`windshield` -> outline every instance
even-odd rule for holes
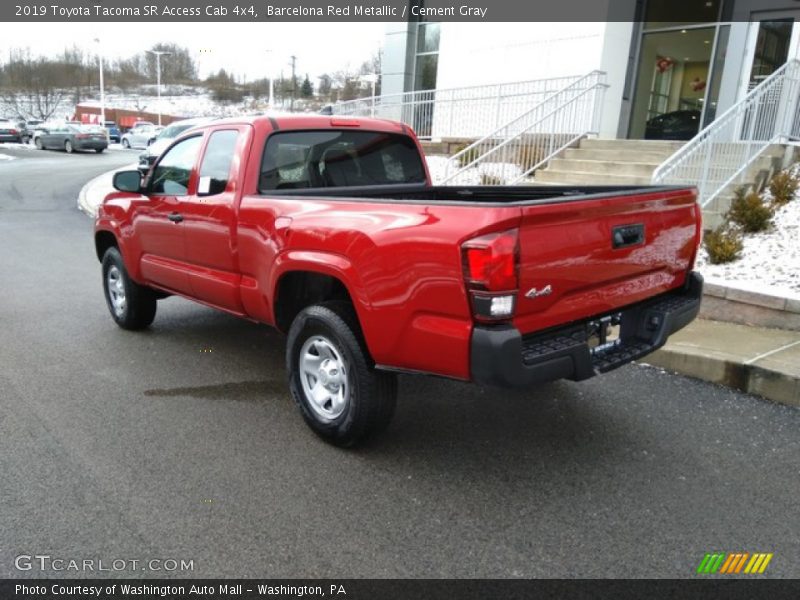
[[[171,139],[177,137],[181,133],[186,130],[190,128],[195,125],[190,123],[191,124],[177,124],[171,125],[162,130],[158,135],[158,139]]]

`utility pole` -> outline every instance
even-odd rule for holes
[[[292,93],[290,105],[290,112],[293,112],[294,103],[296,95],[296,77],[295,73],[296,67],[296,61],[297,57],[294,55],[291,56],[292,78]]]
[[[98,45],[99,73],[100,95],[101,113],[100,118],[101,120],[100,125],[108,138],[108,131],[105,125],[105,109],[104,86],[103,52],[101,42],[99,38],[94,38],[94,40]]]
[[[274,95],[274,74],[272,71],[272,62],[271,58],[272,54],[272,50],[266,50],[268,57],[268,66],[267,70],[268,74],[269,92],[269,96],[268,103],[269,109],[273,110],[275,108],[274,105],[275,100]]]
[[[158,107],[158,125],[161,126],[162,119],[161,118],[162,109],[161,106],[161,78],[160,59],[162,55],[168,56],[172,54],[171,52],[148,50],[146,52],[156,55],[157,81]]]

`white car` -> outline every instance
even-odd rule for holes
[[[150,140],[156,137],[160,130],[156,125],[149,124],[138,124],[122,135],[121,140],[121,145],[125,148],[146,148]]]

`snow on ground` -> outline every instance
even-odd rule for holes
[[[0,161],[9,161],[14,160],[17,158],[4,154],[0,153]]]
[[[2,142],[0,145],[0,150],[5,149],[13,149],[20,150],[18,149],[27,150],[37,150],[34,144],[26,144],[6,142]]]
[[[521,170],[518,165],[511,163],[484,163],[466,170],[447,183],[451,185],[481,185],[483,176],[490,177],[498,180],[497,185],[503,185],[509,183],[521,174]],[[426,157],[433,184],[440,184],[448,174],[458,170],[460,166],[457,162],[442,156]],[[448,162],[450,167],[448,172]]]
[[[706,250],[701,248],[698,254],[697,265],[702,274],[715,283],[781,296],[800,297],[800,193],[793,200],[776,211],[772,229],[762,233],[745,235],[742,256],[739,260],[729,263],[717,265],[709,265]],[[769,192],[765,191],[764,196],[766,200],[771,200]],[[799,172],[795,166],[795,173]]]

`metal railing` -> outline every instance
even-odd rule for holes
[[[384,95],[342,102],[332,106],[332,114],[385,118],[404,122],[413,128],[420,139],[462,138],[473,138],[481,136],[488,130],[495,128],[524,112],[550,94],[579,79],[579,75],[555,78],[489,85],[444,89],[426,90]]]
[[[442,183],[455,183],[474,182],[477,176],[481,183],[504,184],[514,184],[526,178],[560,152],[585,136],[598,133],[604,93],[607,88],[605,72],[595,70],[571,83],[541,101],[526,112],[489,133],[450,158]]]
[[[782,66],[701,131],[691,140],[663,162],[653,173],[652,182],[656,184],[690,184],[698,187],[698,201],[704,208],[739,178],[771,145],[800,137],[800,114],[798,110],[798,98],[800,94],[800,61],[792,60]]]

